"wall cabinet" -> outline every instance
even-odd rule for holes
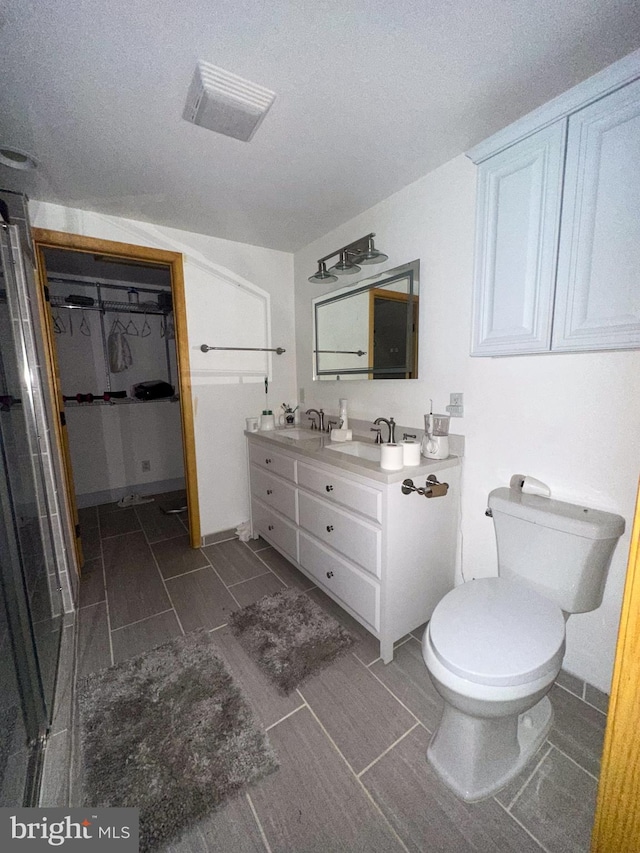
[[[640,80],[634,81],[502,149],[479,163],[472,346],[471,355],[491,356],[541,352],[632,348],[640,346],[640,109]]]
[[[315,454],[277,446],[274,439],[249,435],[248,442],[252,532],[266,540],[379,639],[383,661],[388,662],[393,658],[393,643],[428,620],[438,601],[453,587],[459,498],[459,460],[452,456],[440,477],[450,485],[447,496],[429,500],[416,494],[402,495],[401,481],[384,484],[344,470],[322,459],[322,450]]]

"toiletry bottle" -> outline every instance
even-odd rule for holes
[[[339,417],[340,421],[339,426],[342,429],[349,429],[347,408],[348,400],[345,398],[341,398],[339,401]]]

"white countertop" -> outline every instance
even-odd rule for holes
[[[427,460],[421,456],[421,464],[416,466],[406,466],[397,471],[389,471],[382,469],[378,463],[367,459],[333,451],[332,447],[344,446],[345,442],[331,442],[330,436],[323,432],[308,430],[309,438],[292,438],[287,435],[287,428],[253,432],[244,430],[246,436],[272,447],[291,450],[308,459],[331,465],[342,470],[386,484],[400,482],[408,478],[421,480],[427,476],[452,467],[459,467],[460,457],[452,455],[442,460]],[[367,437],[355,435],[353,440],[374,446],[374,442]]]

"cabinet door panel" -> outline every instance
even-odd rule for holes
[[[285,456],[273,451],[270,447],[259,444],[251,444],[249,451],[250,461],[256,465],[258,465],[295,483],[296,460],[291,457]]]
[[[334,473],[312,467],[299,461],[298,466],[298,484],[320,494],[328,501],[339,503],[348,508],[377,521],[381,521],[382,493],[370,487],[347,480]]]
[[[474,289],[472,355],[501,355],[546,351],[550,349],[554,289],[566,127],[566,120],[562,120],[525,139],[484,162],[479,166]]]
[[[363,568],[379,577],[381,569],[381,531],[357,519],[352,515],[313,497],[300,490],[298,495],[299,501],[299,525]]]
[[[359,573],[356,569],[301,531],[300,535],[300,564],[325,588],[345,604],[373,630],[380,631],[380,587],[376,582]]]
[[[256,466],[252,464],[250,471],[252,496],[259,498],[265,504],[272,507],[295,522],[297,521],[296,504],[296,491],[295,487],[265,472]]]
[[[565,182],[565,199],[562,212],[555,320],[552,349],[557,350],[583,350],[637,347],[640,343],[640,80],[573,114],[569,120]]]
[[[260,534],[269,542],[275,545],[296,560],[298,556],[297,547],[297,540],[298,534],[296,526],[292,524],[254,497],[251,501],[252,520],[254,532]]]

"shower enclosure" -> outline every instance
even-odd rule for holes
[[[37,806],[41,769],[52,713],[63,618],[63,609],[51,522],[52,513],[43,464],[42,416],[38,420],[36,408],[42,402],[37,393],[40,383],[35,346],[35,330],[25,274],[25,259],[18,226],[10,223],[6,205],[0,200],[0,247],[1,255],[0,284],[0,806]]]

